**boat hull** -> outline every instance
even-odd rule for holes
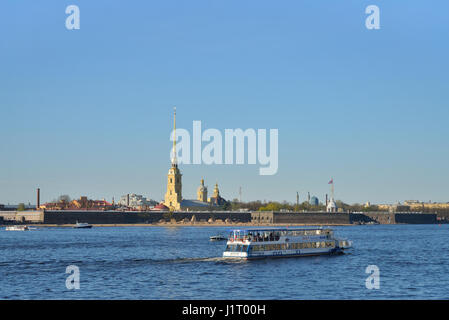
[[[240,259],[251,260],[255,259],[278,258],[286,258],[293,257],[291,258],[304,257],[318,256],[325,255],[335,255],[344,254],[344,249],[340,248],[334,248],[329,250],[315,251],[309,251],[309,252],[298,250],[294,250],[287,252],[265,252],[258,254],[249,254],[245,252],[224,252],[223,258]]]
[[[7,231],[26,231],[31,230],[26,226],[9,226],[4,229]]]

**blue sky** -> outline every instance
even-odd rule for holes
[[[237,197],[241,185],[244,200],[295,200],[297,190],[303,201],[308,191],[322,200],[329,191],[328,180],[334,177],[336,198],[349,202],[391,203],[411,199],[426,201],[449,201],[449,79],[449,2],[441,0],[429,4],[424,1],[278,1],[254,0],[130,1],[22,1],[4,0],[0,6],[0,203],[35,202],[35,188],[41,187],[42,201],[49,201],[62,194],[110,199],[128,193],[138,193],[157,200],[163,199],[168,168],[173,105],[177,106],[179,127],[191,130],[193,120],[201,120],[204,128],[279,129],[279,170],[275,176],[258,176],[258,165],[182,165],[184,198],[193,198],[202,176],[211,190],[218,181],[223,197],[230,199]],[[77,4],[81,12],[81,29],[69,31],[65,27],[65,7]],[[379,5],[381,30],[365,29],[365,8],[372,4]]]

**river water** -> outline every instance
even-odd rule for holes
[[[449,225],[363,225],[333,228],[337,237],[346,238],[354,242],[354,247],[350,253],[338,256],[268,259],[251,261],[231,262],[221,258],[226,242],[209,242],[209,236],[228,231],[230,227],[108,227],[87,229],[45,228],[24,232],[0,231],[0,299],[238,299],[449,299]],[[75,266],[79,269],[80,289],[67,289],[66,284],[68,266]],[[379,288],[367,289],[367,278],[374,275],[365,272],[369,265],[376,265],[379,271]]]

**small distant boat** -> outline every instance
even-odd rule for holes
[[[77,221],[74,227],[72,228],[80,228],[78,229],[87,228],[85,229],[89,228],[93,228],[91,227],[93,226],[87,223],[81,223]]]
[[[210,241],[223,241],[228,239],[228,238],[222,235],[218,234],[219,235],[215,235],[210,237]]]
[[[15,225],[13,226],[8,226],[6,227],[6,231],[26,231],[31,230],[25,225]]]

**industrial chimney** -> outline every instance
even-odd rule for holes
[[[40,208],[40,188],[37,188],[37,197],[36,210],[39,210]]]

